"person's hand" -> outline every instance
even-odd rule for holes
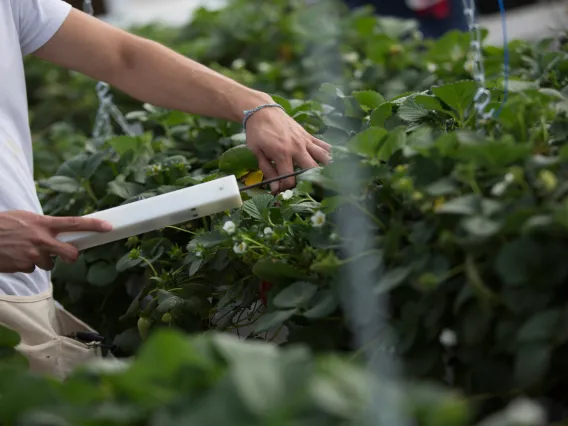
[[[63,232],[106,232],[111,230],[112,226],[106,222],[94,219],[77,217],[56,217],[44,216],[25,211],[10,211],[0,213],[0,273],[12,273],[19,272],[30,273],[34,271],[36,266],[47,271],[53,269],[54,264],[51,256],[59,256],[64,262],[71,263],[76,261],[79,255],[78,249],[71,245],[56,240],[56,235]]]
[[[318,163],[328,164],[331,159],[331,146],[309,134],[305,129],[287,114],[279,108],[270,107],[258,111],[248,119],[246,126],[247,144],[258,160],[260,168],[267,180],[294,172],[295,165],[303,169],[319,167]],[[270,188],[274,194],[294,187],[296,182],[294,176],[278,182],[272,183]]]

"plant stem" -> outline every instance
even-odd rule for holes
[[[182,232],[184,232],[192,235],[196,235],[196,233],[179,227],[173,226],[167,226],[165,227],[171,229],[176,230]]]
[[[89,196],[95,203],[96,204],[98,204],[99,201],[95,195],[90,184],[90,181],[86,180],[83,182],[83,186],[85,190]]]
[[[140,260],[141,258],[151,269],[155,277],[159,276],[158,275],[157,272],[152,264],[149,260],[142,256],[140,256]]]

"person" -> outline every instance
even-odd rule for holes
[[[79,363],[100,356],[95,331],[54,302],[50,274],[55,256],[66,262],[75,262],[79,254],[75,247],[55,239],[60,232],[109,232],[111,224],[86,218],[45,216],[36,194],[33,173],[33,155],[28,115],[23,57],[31,55],[108,83],[136,99],[164,108],[178,110],[193,114],[240,122],[246,117],[246,143],[256,156],[264,176],[268,179],[293,172],[294,167],[311,168],[330,162],[330,145],[314,137],[276,105],[269,95],[244,86],[151,40],[144,39],[112,26],[74,8],[62,0],[5,0],[0,3],[0,76],[0,222],[0,324],[19,332],[21,339],[17,349],[28,359],[30,369],[63,378]],[[270,185],[275,194],[293,187],[296,180],[292,177]]]
[[[370,5],[374,8],[375,13],[379,15],[395,17],[403,19],[414,19],[418,21],[420,30],[426,38],[436,39],[441,37],[450,30],[468,31],[467,19],[464,14],[463,0],[400,0],[396,1],[388,0],[345,0],[348,7],[352,9]]]

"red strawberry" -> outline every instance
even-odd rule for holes
[[[260,289],[259,293],[260,299],[264,305],[265,306],[267,306],[267,293],[270,289],[272,286],[272,284],[268,282],[264,281],[263,280],[260,284]]]
[[[450,4],[448,0],[438,1],[435,5],[417,11],[418,15],[425,16],[429,15],[433,16],[437,19],[445,19],[449,17],[450,13]]]

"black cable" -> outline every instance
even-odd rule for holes
[[[241,192],[272,183],[278,181],[291,177],[299,175],[311,169],[304,169],[274,178],[263,181],[256,184],[246,186],[241,188],[240,191]]]

